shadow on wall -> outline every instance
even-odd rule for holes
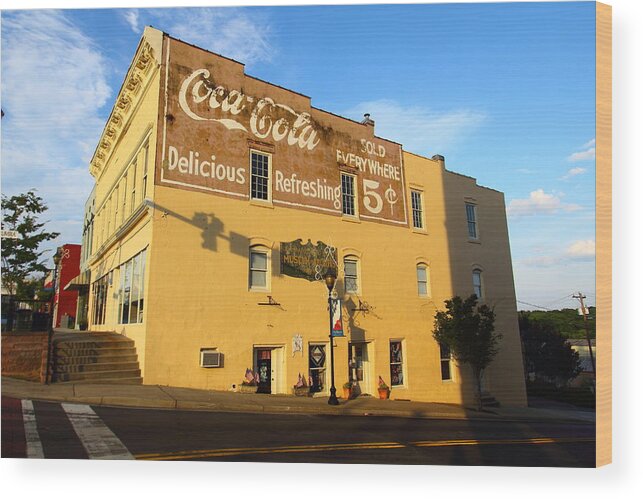
[[[219,251],[220,240],[229,242],[229,252],[247,259],[248,255],[249,237],[232,231],[225,235],[225,224],[213,213],[195,212],[191,219],[170,209],[155,203],[152,205],[160,214],[161,219],[169,217],[179,220],[193,226],[201,231],[202,244],[201,245],[204,249],[215,252]]]

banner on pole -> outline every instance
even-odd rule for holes
[[[332,337],[344,337],[342,318],[342,312],[341,299],[337,298],[331,299],[332,313]]]

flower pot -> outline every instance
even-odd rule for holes
[[[343,388],[344,398],[344,399],[348,400],[351,399],[352,391],[352,389],[350,388]]]
[[[239,385],[239,393],[256,393],[258,389],[258,385],[245,385],[241,384],[243,385]]]
[[[382,400],[388,399],[389,398],[390,390],[388,389],[378,389],[379,398]]]
[[[310,389],[307,385],[303,387],[293,387],[293,394],[296,396],[301,396],[299,397],[305,396],[309,396],[310,394]]]

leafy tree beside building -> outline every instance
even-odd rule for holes
[[[582,371],[579,355],[567,342],[567,338],[562,335],[551,323],[530,319],[528,315],[521,313],[519,317],[519,325],[523,348],[526,375],[528,381],[544,382],[559,387],[565,386]]]
[[[44,252],[40,249],[42,244],[58,237],[60,233],[44,231],[45,223],[38,219],[48,209],[42,198],[36,195],[33,189],[24,194],[20,194],[9,197],[2,195],[2,230],[16,230],[20,236],[16,239],[3,238],[1,251],[2,263],[2,280],[10,295],[16,295],[19,290],[22,294],[32,288],[30,282],[34,273],[40,272],[45,273],[47,269],[42,258]]]
[[[457,296],[445,301],[446,310],[437,312],[435,318],[433,336],[438,343],[448,346],[454,358],[460,363],[470,365],[474,379],[478,409],[482,411],[482,377],[485,368],[489,366],[498,351],[498,343],[502,336],[500,333],[495,332],[495,312],[486,305],[478,306],[476,294],[466,299]]]

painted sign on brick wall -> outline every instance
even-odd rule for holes
[[[164,46],[166,98],[163,109],[162,163],[156,181],[162,185],[193,190],[298,209],[312,210],[339,216],[351,216],[361,219],[407,226],[407,220],[401,147],[398,143],[375,137],[372,124],[352,121],[312,107],[308,97],[245,75],[242,64],[194,47],[166,36]],[[348,196],[342,196],[342,183],[350,183]],[[347,204],[354,203],[352,211]]]

